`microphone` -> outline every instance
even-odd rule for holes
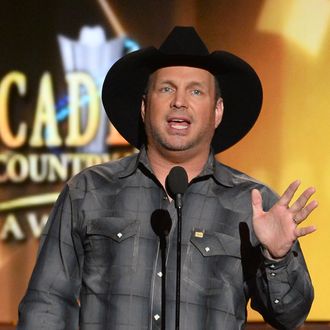
[[[154,232],[161,240],[165,238],[169,233],[171,229],[172,223],[172,221],[168,211],[167,210],[157,209],[152,213],[151,218],[151,225]]]
[[[167,274],[166,276],[167,271],[166,266],[166,238],[169,234],[172,226],[172,221],[169,212],[166,210],[161,209],[157,209],[152,213],[151,218],[151,225],[154,232],[159,237],[161,258],[161,270],[162,274],[161,283],[161,329],[164,330],[166,329],[166,280]]]
[[[181,250],[182,228],[182,217],[183,195],[186,191],[188,186],[188,176],[184,168],[179,166],[174,166],[170,171],[166,178],[165,185],[167,191],[170,197],[175,200],[175,206],[177,210],[178,219],[177,224],[177,254],[176,277],[176,301],[175,330],[179,330],[180,326],[180,293],[181,271]]]
[[[175,200],[175,204],[176,208],[181,209],[183,205],[182,197],[186,190],[188,186],[188,176],[184,168],[180,166],[174,166],[170,171],[165,181],[166,189],[170,197]]]

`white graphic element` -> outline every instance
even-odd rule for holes
[[[84,26],[80,31],[79,40],[73,40],[61,35],[58,36],[58,40],[64,69],[66,73],[78,71],[82,71],[89,74],[94,80],[100,92],[102,83],[106,74],[109,69],[117,60],[123,56],[124,51],[125,37],[119,37],[107,40],[104,29],[99,26],[92,27]],[[80,148],[79,151],[89,153],[102,153],[106,151],[106,139],[108,126],[108,120],[100,100],[100,125],[97,133],[94,139],[88,144]],[[87,111],[84,111],[84,104],[82,107],[82,127],[85,127],[87,119]]]

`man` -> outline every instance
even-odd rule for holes
[[[177,213],[173,202],[166,192],[166,177],[174,166],[179,165],[187,171],[189,185],[183,197],[180,329],[221,329],[226,330],[243,328],[246,320],[246,306],[249,299],[253,308],[259,311],[268,323],[279,329],[293,329],[302,323],[308,314],[313,298],[313,291],[309,275],[297,239],[316,230],[313,226],[302,228],[298,227],[318,204],[314,201],[307,203],[315,190],[309,187],[295,202],[290,203],[299,185],[298,181],[293,182],[279,200],[270,189],[242,173],[221,164],[215,160],[214,154],[228,148],[238,141],[251,129],[260,111],[262,95],[260,82],[254,70],[240,58],[225,52],[209,52],[193,28],[176,27],[158,50],[152,47],[129,54],[120,60],[110,69],[103,86],[103,100],[107,114],[119,131],[131,144],[141,149],[139,153],[118,161],[89,168],[74,178],[66,185],[55,206],[45,229],[37,262],[27,293],[20,306],[19,329],[155,329],[175,327]],[[171,219],[172,225],[167,238],[165,252],[160,250],[159,240],[154,230],[166,216]],[[162,291],[166,271],[166,298]]]

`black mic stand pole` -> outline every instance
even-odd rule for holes
[[[164,234],[160,239],[160,246],[162,265],[161,269],[162,269],[161,290],[161,330],[166,330],[166,279],[166,238]]]
[[[177,210],[177,250],[176,285],[176,304],[175,325],[175,329],[179,330],[180,320],[180,303],[181,261],[181,251],[182,229],[182,213],[183,199],[183,195],[186,190],[188,186],[188,177],[187,173],[183,167],[178,166],[174,166],[166,178],[166,186],[168,190],[169,195],[175,200],[175,206]]]
[[[161,280],[161,330],[166,330],[166,281],[166,238],[170,231],[172,225],[171,218],[168,211],[162,210],[157,210],[152,213],[151,220],[151,225],[153,230],[159,238],[160,245],[161,259],[161,271],[162,273]]]
[[[180,194],[176,194],[175,199],[176,206],[177,210],[177,217],[178,215],[177,224],[177,262],[176,283],[176,308],[175,329],[179,330],[180,326],[180,294],[181,272],[181,251],[182,229],[182,194],[178,193]]]

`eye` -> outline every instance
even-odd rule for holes
[[[160,87],[160,91],[164,93],[169,93],[173,91],[173,88],[169,86],[165,86],[161,88]]]
[[[193,91],[192,89],[192,94],[195,95],[200,96],[198,95],[202,95],[202,91],[198,89],[194,89]]]

